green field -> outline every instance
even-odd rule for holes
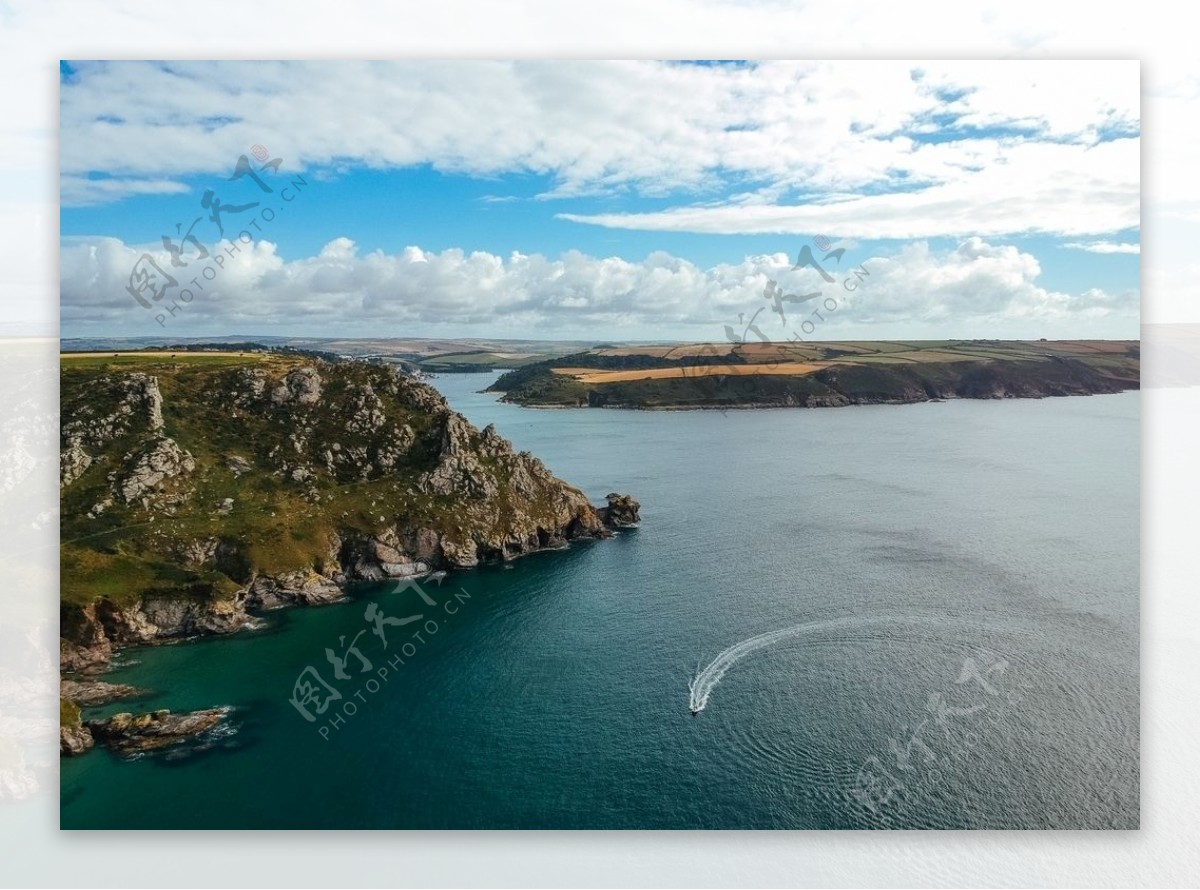
[[[501,353],[481,351],[446,353],[422,359],[417,363],[421,369],[436,373],[468,372],[495,369],[513,369],[547,360],[553,356],[549,354],[529,354]]]
[[[139,370],[156,367],[169,368],[175,366],[200,365],[209,367],[218,366],[239,366],[251,362],[278,362],[289,357],[260,352],[190,351],[171,352],[167,351],[150,350],[127,352],[70,352],[60,353],[60,362],[63,368],[97,370],[107,369],[122,370],[135,368]]]

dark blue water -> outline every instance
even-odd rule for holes
[[[489,422],[599,502],[608,491],[630,492],[642,501],[643,526],[606,541],[528,557],[509,567],[452,574],[425,605],[414,592],[367,591],[348,604],[271,613],[263,629],[234,637],[138,651],[110,678],[158,690],[135,708],[233,705],[235,733],[193,750],[126,761],[102,750],[62,764],[63,827],[788,828],[1134,828],[1138,823],[1138,395],[823,409],[666,413],[519,409],[478,393],[493,375],[445,375],[435,383],[478,426]],[[359,640],[373,671],[344,684],[342,724],[306,723],[287,699],[306,664],[328,670],[323,650],[362,630],[368,601],[397,618],[418,612],[438,622],[373,691],[359,684],[400,652],[399,630],[386,651],[370,632]],[[778,631],[778,638],[729,656],[699,715],[689,712],[689,684],[699,671],[739,641]]]

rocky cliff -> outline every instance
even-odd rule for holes
[[[470,567],[588,538],[602,538],[637,521],[637,502],[615,494],[597,511],[579,490],[555,477],[532,454],[517,451],[490,426],[480,431],[449,407],[435,389],[374,364],[320,362],[275,354],[220,360],[198,356],[139,358],[133,370],[105,361],[64,359],[62,377],[61,475],[62,537],[61,665],[64,671],[95,672],[106,667],[115,648],[173,638],[236,632],[256,610],[337,601],[347,583],[419,576],[438,569]]]

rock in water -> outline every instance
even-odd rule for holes
[[[84,725],[96,737],[120,753],[129,754],[149,751],[171,746],[195,737],[215,727],[227,718],[230,712],[229,708],[215,708],[176,715],[165,709],[143,714],[120,713],[105,721],[91,721]]]
[[[640,522],[640,504],[632,496],[615,493],[611,493],[606,496],[608,506],[599,509],[600,517],[605,524],[613,528],[625,528],[635,526]]]
[[[64,698],[60,698],[60,754],[68,756],[74,756],[84,753],[95,745],[91,731],[81,723],[79,707],[71,700]]]
[[[70,700],[83,707],[95,707],[118,699],[141,694],[142,690],[130,685],[109,683],[100,681],[83,681],[63,679],[60,685],[60,697]]]
[[[70,756],[76,756],[84,753],[92,748],[95,744],[93,735],[86,726],[60,726],[60,754]]]

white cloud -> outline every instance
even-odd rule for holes
[[[972,237],[950,251],[936,252],[920,241],[890,256],[847,256],[828,266],[837,281],[828,285],[814,269],[792,270],[792,259],[782,254],[746,257],[742,262],[704,268],[661,251],[636,261],[569,251],[556,258],[515,253],[505,257],[456,249],[433,252],[411,246],[395,254],[374,251],[363,254],[345,237],[329,242],[316,256],[284,262],[271,242],[261,241],[235,251],[229,241],[212,246],[212,254],[226,256],[222,269],[205,280],[198,262],[185,272],[171,267],[165,251],[148,248],[161,266],[194,292],[191,300],[162,326],[124,290],[142,249],[108,237],[66,240],[61,249],[63,337],[95,333],[260,334],[271,333],[391,336],[570,336],[636,339],[721,339],[723,326],[762,307],[760,325],[768,336],[782,340],[801,322],[801,309],[786,305],[784,319],[773,314],[762,293],[770,279],[792,294],[820,293],[839,300],[839,308],[820,336],[916,336],[937,329],[949,336],[1080,336],[1102,321],[1107,336],[1136,336],[1138,301],[1136,293],[1110,294],[1095,290],[1073,296],[1039,286],[1040,265],[1032,255]],[[852,295],[840,284],[860,263],[870,275]]]
[[[704,231],[811,231],[813,215],[886,232],[914,213],[922,235],[1038,231],[1089,234],[1138,225],[1137,135],[1112,143],[1101,142],[1112,134],[1137,134],[1140,90],[1136,61],[882,62],[764,62],[743,67],[646,62],[420,62],[395,63],[105,63],[84,65],[62,92],[62,169],[69,178],[97,170],[136,180],[228,171],[231,160],[255,143],[265,144],[290,167],[357,164],[380,168],[428,164],[439,170],[483,177],[518,171],[549,176],[551,197],[634,192],[659,197],[685,192],[722,203],[641,216],[612,214],[570,217],[604,225]],[[789,192],[814,196],[803,206],[776,205]],[[955,139],[927,141],[930,132]]]
[[[833,194],[795,205],[759,203],[680,207],[653,213],[561,214],[565,220],[616,228],[707,233],[813,233],[869,239],[1043,233],[1077,236],[1121,231],[1139,226],[1139,140],[1125,137],[1093,146],[1056,143],[1028,143],[1006,146],[995,140],[979,140],[980,169],[918,190],[883,194]],[[941,154],[941,146],[925,148]]]
[[[1118,317],[1128,320],[1126,336],[1136,339],[1139,296],[1134,292],[1111,294],[1095,287],[1077,295],[1048,290],[1037,283],[1042,270],[1037,258],[1010,245],[996,247],[974,236],[953,250],[937,254],[923,241],[907,246],[893,256],[870,260],[871,280],[856,292],[853,310],[857,321],[865,323],[889,323],[912,319],[931,322],[951,332],[956,325],[982,319],[1009,326],[1023,325],[1027,336],[1077,336],[1071,329],[1083,319]]]
[[[1090,242],[1073,242],[1062,244],[1064,248],[1074,249],[1101,254],[1140,254],[1140,243],[1103,241],[1092,241]]]
[[[130,196],[151,194],[158,195],[187,193],[188,189],[184,184],[165,179],[142,179],[126,177],[93,179],[82,176],[64,176],[61,181],[60,201],[66,206],[82,206],[106,203]]]

